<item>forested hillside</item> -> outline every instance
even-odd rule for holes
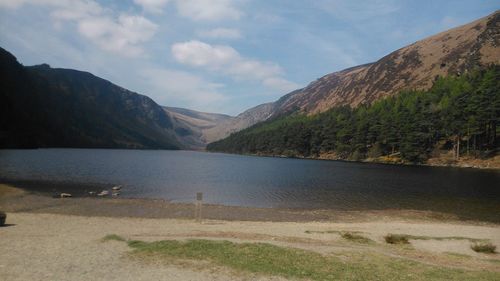
[[[266,121],[234,134],[227,138],[208,145],[207,150],[235,153],[320,158],[326,156],[336,159],[362,160],[367,158],[399,162],[423,163],[437,151],[453,151],[455,158],[465,155],[480,157],[488,157],[498,152],[499,143],[498,126],[500,119],[500,66],[492,66],[483,70],[477,70],[461,76],[451,76],[437,79],[432,87],[426,91],[403,91],[398,95],[379,100],[370,105],[362,105],[353,109],[348,106],[335,107],[323,113],[310,116],[296,114]]]

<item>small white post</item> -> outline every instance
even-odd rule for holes
[[[195,211],[195,219],[197,222],[201,222],[202,216],[201,210],[202,212],[203,193],[201,192],[197,192],[196,196]]]

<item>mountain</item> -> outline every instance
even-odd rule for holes
[[[67,69],[55,69],[45,65],[26,67],[19,64],[14,56],[0,48],[1,77],[0,86],[2,90],[0,97],[0,147],[100,147],[190,149],[202,149],[207,143],[219,140],[265,120],[270,120],[295,113],[316,114],[344,104],[354,107],[364,104],[370,104],[379,99],[394,95],[404,89],[428,90],[439,76],[462,75],[476,68],[482,68],[490,64],[498,64],[500,60],[499,44],[500,39],[499,22],[500,14],[498,10],[492,15],[422,40],[389,54],[376,62],[354,67],[326,75],[303,88],[292,92],[273,102],[256,106],[234,117],[169,107],[161,107],[148,97],[129,91],[89,73]]]
[[[228,136],[233,133],[249,127],[270,116],[272,112],[274,103],[266,103],[247,110],[237,116],[231,116],[223,114],[201,112],[184,108],[164,107],[164,109],[173,120],[174,128],[179,140],[191,149],[198,150],[204,150],[207,144],[219,140]]]
[[[326,75],[310,84],[301,90],[280,100],[274,111],[273,116],[298,111],[308,113],[317,113],[325,111],[335,106],[348,105],[355,107],[364,103],[370,103],[381,98],[393,95],[404,89],[428,90],[438,76],[460,75],[473,69],[500,63],[500,52],[498,48],[500,44],[500,12],[498,11],[493,14],[470,23],[438,34],[427,38],[395,51],[375,62],[350,68]]]
[[[436,158],[439,163],[456,163],[461,155],[465,154],[472,159],[494,159],[494,167],[500,167],[500,157],[490,157],[498,154],[499,141],[497,125],[500,120],[500,11],[492,15],[422,40],[391,53],[376,62],[350,68],[324,76],[305,87],[290,93],[271,104],[265,104],[271,109],[253,126],[207,146],[207,150],[237,153],[354,160],[377,159],[383,162],[422,162],[435,163],[429,159]]]
[[[362,104],[369,104],[381,98],[394,95],[404,89],[413,89],[426,90],[430,88],[437,77],[451,75],[460,75],[477,68],[500,63],[500,11],[465,25],[432,36],[395,51],[375,62],[349,68],[341,71],[328,74],[312,82],[304,88],[291,92],[272,103],[264,104],[267,114],[256,114],[251,122],[240,122],[241,126],[235,126],[225,130],[218,130],[218,137],[226,136],[230,133],[263,121],[295,112],[310,114],[320,113],[337,106],[344,105],[356,107]],[[253,109],[249,109],[248,114],[252,115]]]
[[[310,115],[296,113],[273,118],[233,134],[226,138],[209,144],[206,150],[236,153],[278,156],[371,161],[397,163],[425,163],[429,164],[478,166],[500,168],[500,131],[498,130],[500,122],[500,65],[494,65],[481,69],[473,70],[460,76],[454,75],[438,78],[429,90],[405,90],[396,95],[378,100],[369,105],[361,105],[355,108],[348,106],[338,106],[321,113]]]
[[[86,72],[68,69],[54,69],[47,65],[42,65],[26,67],[17,62],[16,58],[6,50],[0,48],[0,87],[2,91],[0,97],[0,148],[74,147],[105,148],[135,148],[178,149],[186,147],[179,141],[174,128],[174,122],[164,110],[150,98],[127,90]]]
[[[209,143],[226,137],[233,133],[249,127],[257,123],[270,117],[274,109],[274,103],[265,103],[249,109],[235,117],[229,118],[219,123],[215,126],[211,128],[204,130],[205,140]]]
[[[201,145],[225,138],[231,134],[252,126],[260,122],[297,112],[309,114],[319,113],[340,105],[347,105],[354,107],[364,104],[369,104],[381,98],[394,95],[404,89],[416,89],[425,90],[430,88],[437,77],[466,73],[473,69],[500,63],[500,53],[497,48],[500,44],[499,26],[500,12],[496,12],[491,15],[465,25],[432,36],[395,51],[375,62],[353,67],[326,75],[311,83],[304,88],[293,91],[274,102],[262,104],[249,109],[235,117],[218,120],[213,127],[201,129]]]
[[[180,142],[190,149],[199,150],[203,150],[207,143],[216,140],[211,138],[211,134],[207,132],[216,127],[235,118],[231,116],[223,114],[201,112],[184,108],[168,107],[163,107],[163,108],[173,121],[174,130]]]

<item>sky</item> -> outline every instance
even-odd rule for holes
[[[259,104],[272,101],[329,73],[357,65],[375,61],[395,50],[441,31],[464,24],[492,13],[500,8],[500,0],[415,1],[397,0],[318,0],[312,1],[290,0],[41,0],[0,0],[0,46],[13,53],[24,66],[47,63],[56,68],[69,68],[87,71],[132,91],[149,96],[159,104],[234,115]]]

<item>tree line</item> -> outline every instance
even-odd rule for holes
[[[428,159],[435,149],[452,150],[456,158],[466,154],[473,156],[479,156],[497,152],[499,142],[497,125],[500,118],[500,66],[494,65],[485,69],[473,71],[464,75],[438,78],[430,89],[425,91],[415,90],[402,91],[397,95],[378,100],[370,105],[366,104],[353,108],[346,106],[335,107],[323,113],[311,116],[296,114],[272,119],[233,134],[227,138],[207,145],[207,150],[233,153],[277,155],[296,157],[317,157],[324,153],[333,153],[340,159],[358,160],[383,156],[395,156],[406,162],[420,163]]]

